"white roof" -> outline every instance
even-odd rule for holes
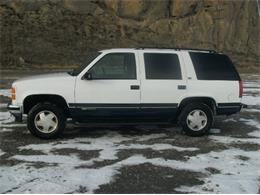
[[[153,51],[153,52],[156,51],[160,52],[163,51],[191,51],[204,52],[208,53],[209,52],[216,52],[213,50],[197,49],[192,49],[186,48],[188,49],[184,48],[183,49],[181,48],[110,48],[112,49],[108,49],[100,50],[100,52],[132,52],[138,50]]]
[[[106,49],[99,51],[102,52],[132,52],[136,50],[135,48],[112,48],[110,49]]]

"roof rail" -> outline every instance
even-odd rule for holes
[[[146,49],[166,49],[181,50],[187,50],[200,51],[204,51],[212,53],[218,53],[214,50],[206,49],[192,48],[179,48],[175,47],[177,48],[159,47],[137,47],[139,48],[134,48],[137,49],[143,50]]]

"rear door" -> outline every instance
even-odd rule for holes
[[[156,117],[160,117],[164,118],[168,116],[173,116],[177,109],[178,104],[185,95],[187,86],[186,85],[185,71],[184,69],[182,57],[180,52],[168,51],[159,51],[161,52],[150,50],[142,50],[139,54],[142,75],[141,76],[141,106],[143,111]]]

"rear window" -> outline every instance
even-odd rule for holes
[[[191,59],[193,63],[194,67],[197,77],[198,80],[240,80],[240,79],[239,75],[232,62],[229,58],[228,56],[222,54],[208,53],[194,52],[190,52]]]
[[[158,53],[144,53],[144,58],[146,75],[146,79],[180,79],[182,78],[180,65],[178,57],[176,54]]]

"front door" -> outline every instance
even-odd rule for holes
[[[119,53],[111,53],[103,54],[95,64],[90,66],[86,72],[89,76],[89,79],[82,77],[77,78],[75,93],[75,103],[70,105],[74,110],[73,114],[81,120],[87,121],[98,118],[103,121],[106,119],[110,120],[112,118],[118,119],[119,118],[134,116],[138,112],[140,104],[140,78],[137,64],[138,64],[135,52],[121,52]]]

